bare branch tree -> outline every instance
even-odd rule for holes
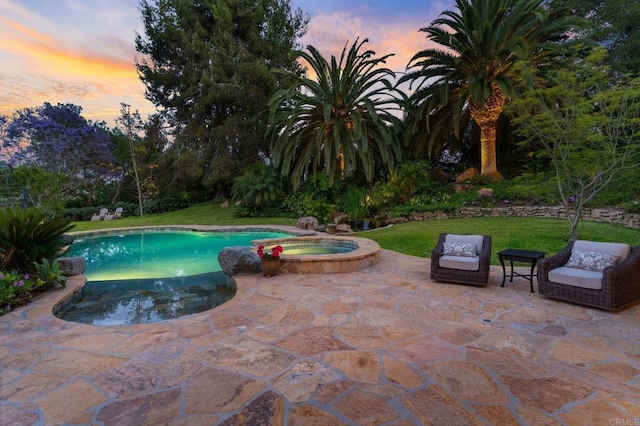
[[[519,133],[527,137],[527,142],[536,141],[543,149],[543,154],[549,158],[555,170],[557,187],[561,204],[565,209],[571,232],[571,238],[575,240],[583,208],[604,188],[621,175],[623,171],[640,166],[640,80],[636,79],[621,83],[607,77],[606,69],[585,61],[580,64],[580,69],[563,69],[554,73],[556,86],[529,93],[525,98],[514,102],[519,115],[513,120],[519,127]]]

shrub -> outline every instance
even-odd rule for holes
[[[352,187],[345,192],[342,201],[342,210],[348,215],[351,220],[366,218],[369,213],[366,203],[367,192],[362,189]]]
[[[56,256],[63,244],[63,234],[73,228],[70,219],[56,216],[49,219],[44,211],[32,208],[25,209],[8,207],[0,211],[0,269],[10,268],[25,271],[31,267],[33,262],[39,262],[43,259],[52,259]]]
[[[64,287],[66,284],[66,277],[64,277],[57,261],[49,261],[43,258],[42,263],[33,262],[36,273],[31,275],[28,273],[23,273],[13,270],[10,272],[0,272],[0,315],[4,315],[19,306],[25,304],[31,300],[34,292],[39,291],[43,291],[58,284]]]
[[[81,221],[90,220],[95,212],[99,211],[99,208],[93,207],[73,207],[69,208],[65,208],[62,212],[62,216],[69,219],[73,221]]]
[[[325,220],[329,220],[328,215],[336,210],[332,204],[322,199],[315,199],[312,193],[306,192],[299,192],[287,196],[283,202],[281,207],[283,212],[294,217],[299,217],[312,216],[317,218],[321,221]]]
[[[0,315],[3,315],[9,312],[17,306],[24,304],[31,299],[31,290],[33,286],[33,279],[27,274],[18,273],[15,269],[10,272],[0,272]]]
[[[33,262],[37,274],[36,281],[36,285],[34,286],[34,290],[41,290],[59,284],[64,288],[66,285],[66,277],[63,276],[63,272],[60,268],[59,264],[57,260],[50,261],[44,258],[41,263]]]
[[[448,212],[456,210],[459,206],[459,204],[453,203],[451,194],[443,192],[432,195],[426,194],[419,195],[414,197],[406,204],[394,207],[388,214],[392,217],[406,216],[414,212],[432,212],[441,211]]]
[[[168,197],[168,198],[153,199],[145,201],[143,208],[145,214],[149,214],[164,213],[183,209],[189,207],[189,201],[183,198]],[[135,207],[131,210],[131,214],[138,215],[138,209],[137,205],[131,205]],[[124,204],[123,203],[124,213],[128,213]]]

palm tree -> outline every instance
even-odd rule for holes
[[[419,51],[410,61],[408,67],[411,71],[400,79],[399,84],[406,82],[418,85],[409,100],[412,112],[407,121],[417,144],[416,152],[437,150],[452,131],[457,139],[470,116],[480,128],[481,160],[481,174],[490,177],[499,178],[496,159],[496,121],[503,111],[509,96],[515,95],[518,89],[533,85],[533,78],[527,78],[528,72],[543,64],[560,51],[559,41],[563,39],[568,30],[579,23],[567,10],[549,11],[542,6],[543,0],[456,0],[457,11],[446,11],[427,27],[419,29],[428,34],[427,38],[440,46]]]
[[[285,175],[290,175],[295,191],[308,174],[323,171],[329,176],[329,186],[333,186],[336,177],[342,179],[349,174],[363,170],[367,181],[372,182],[376,170],[392,170],[396,160],[400,157],[401,147],[397,140],[399,118],[393,115],[393,111],[399,109],[398,95],[392,83],[396,76],[390,69],[377,67],[391,55],[375,58],[373,50],[358,51],[369,40],[365,39],[360,43],[357,39],[347,52],[347,44],[343,49],[339,62],[332,55],[330,65],[313,46],[308,46],[306,51],[296,51],[297,58],[301,58],[310,66],[315,79],[299,75],[291,87],[279,91],[270,100],[270,122],[268,134],[272,140],[272,159]]]

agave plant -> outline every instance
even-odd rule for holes
[[[51,218],[44,211],[33,208],[26,208],[8,207],[0,211],[0,269],[13,268],[25,271],[35,262],[40,262],[44,259],[53,259],[58,253],[63,244],[63,234],[72,229],[71,219],[55,216]]]
[[[50,261],[45,258],[43,258],[41,263],[33,262],[35,268],[37,273],[35,290],[43,289],[56,284],[60,284],[64,288],[66,285],[66,277],[64,276],[59,264],[56,260]]]

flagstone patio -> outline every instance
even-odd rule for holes
[[[382,250],[376,266],[348,274],[302,275],[285,273],[271,278],[255,275],[237,276],[238,292],[232,301],[205,313],[159,323],[130,326],[92,326],[59,320],[50,313],[55,303],[82,284],[82,277],[70,277],[68,288],[44,294],[29,305],[0,318],[1,347],[0,424],[164,424],[171,425],[238,424],[311,425],[350,424],[424,424],[629,425],[640,420],[640,304],[614,314],[555,301],[529,292],[529,282],[519,277],[501,289],[502,269],[494,265],[487,289],[429,281],[429,260]]]

